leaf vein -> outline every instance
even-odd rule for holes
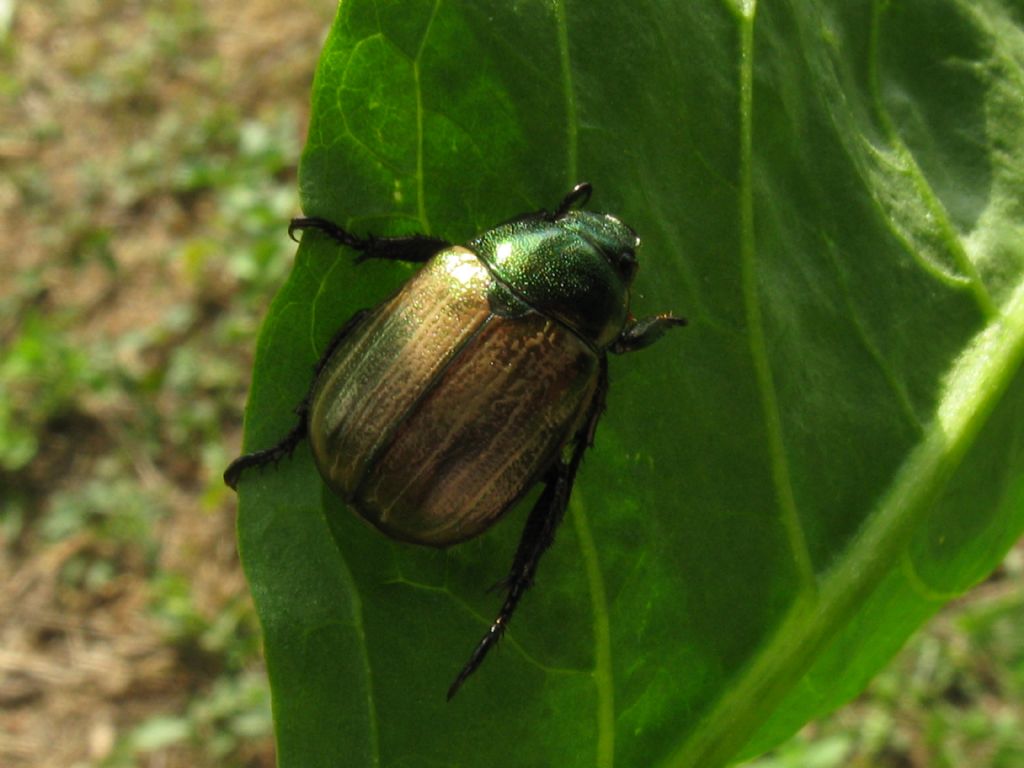
[[[892,392],[907,422],[918,435],[924,431],[924,427],[912,403],[906,386],[884,355],[870,333],[859,308],[851,298],[852,294],[846,274],[836,253],[837,245],[827,235],[825,238],[826,250],[841,285],[843,298],[847,313],[855,329],[861,344],[874,363]]]
[[[610,622],[606,592],[595,543],[582,504],[577,500],[573,505],[573,520],[585,566],[594,618],[594,635],[595,653],[593,677],[597,693],[598,729],[596,764],[600,768],[611,768],[614,763],[614,739],[615,731],[614,686],[611,655]]]
[[[794,497],[783,436],[781,418],[770,365],[757,283],[753,191],[752,131],[753,113],[753,40],[755,7],[751,2],[748,14],[739,18],[741,34],[740,91],[740,171],[739,204],[742,289],[749,331],[748,338],[765,424],[773,483],[780,516],[802,589],[812,593],[816,585],[815,573]]]
[[[364,623],[362,601],[352,573],[344,557],[338,557],[337,562],[344,572],[344,579],[351,585],[352,613],[353,626],[359,640],[361,649],[360,660],[365,671],[366,679],[366,701],[370,732],[370,742],[373,754],[373,766],[380,766],[380,741],[378,721],[378,714],[373,689],[373,677],[372,668],[369,660],[368,643]],[[324,525],[328,525],[325,518]]]
[[[412,64],[416,99],[416,171],[417,193],[417,210],[421,228],[424,233],[430,233],[431,229],[426,211],[425,194],[424,149],[424,112],[420,65],[425,45],[438,10],[440,6],[441,0],[435,0],[431,13]]]
[[[578,121],[577,108],[571,68],[570,48],[565,4],[565,0],[560,0],[555,7],[558,37],[559,55],[564,98],[566,103],[567,159],[567,169],[569,186],[579,182],[578,175]]]
[[[873,0],[868,59],[870,88],[876,113],[888,141],[900,162],[902,171],[908,176],[935,226],[941,239],[957,266],[967,278],[969,287],[980,310],[988,319],[998,316],[998,309],[975,265],[968,255],[947,211],[919,165],[912,151],[900,134],[882,98],[880,79],[880,30],[887,0]],[[911,252],[917,258],[916,250],[911,245]]]
[[[573,507],[573,518],[586,569],[594,618],[594,656],[595,660],[594,679],[597,696],[597,730],[596,763],[599,768],[612,768],[614,760],[615,717],[610,632],[607,600],[596,549],[583,508],[577,500]],[[559,0],[555,7],[561,76],[566,107],[567,170],[569,186],[578,183],[578,114],[572,72],[571,54],[565,0]]]
[[[432,592],[444,595],[471,616],[485,626],[490,626],[491,620],[471,606],[466,600],[446,587],[418,582],[399,574],[398,576],[382,583],[387,586],[397,585],[428,592]],[[515,639],[514,629],[510,628],[502,638],[502,644],[506,644],[514,648],[521,656],[525,662],[547,674],[574,675],[589,674],[591,670],[587,668],[567,667],[559,667],[545,664],[527,651],[525,647]]]

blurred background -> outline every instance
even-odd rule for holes
[[[0,767],[34,766],[273,766],[274,758],[269,694],[261,660],[258,626],[234,547],[235,496],[222,486],[221,471],[241,446],[241,419],[258,328],[272,295],[288,273],[294,248],[285,233],[287,220],[299,212],[296,171],[308,117],[309,90],[319,50],[336,8],[333,0],[169,0],[158,4],[125,0],[0,1],[0,402]],[[992,578],[935,619],[856,702],[753,765],[764,768],[1023,766],[1024,750],[1024,548],[1018,547]]]
[[[298,212],[296,176],[317,54],[335,11],[333,0],[174,0],[158,3],[124,0],[0,0],[0,258],[0,628],[0,766],[273,766],[269,691],[261,662],[258,626],[235,551],[235,497],[220,481],[224,465],[237,454],[256,334],[271,297],[289,270],[294,246],[284,233],[288,219]]]

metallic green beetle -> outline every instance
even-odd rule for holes
[[[629,311],[629,289],[636,272],[637,234],[613,216],[577,210],[590,198],[591,186],[578,184],[553,212],[528,213],[488,231],[462,247],[425,235],[359,238],[323,218],[294,219],[288,232],[313,229],[360,253],[357,260],[375,258],[427,263],[394,296],[374,309],[357,312],[338,332],[321,359],[311,390],[298,409],[299,423],[275,447],[238,457],[225,472],[225,482],[234,489],[246,469],[280,460],[308,435],[315,463],[326,484],[369,522],[393,538],[442,548],[479,535],[492,525],[538,482],[545,484],[527,522],[504,586],[508,592],[500,613],[448,690],[449,700],[500,638],[565,513],[578,466],[592,441],[608,388],[607,352],[624,353],[645,347],[685,320],[666,313],[635,321]]]

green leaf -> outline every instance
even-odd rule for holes
[[[364,233],[431,232],[457,242],[523,211],[552,207],[577,180],[594,182],[593,209],[615,212],[645,239],[632,309],[639,315],[672,309],[692,322],[645,352],[612,360],[609,408],[581,471],[570,512],[503,644],[450,704],[443,693],[498,608],[500,598],[481,589],[505,575],[529,505],[522,505],[483,537],[443,552],[393,542],[363,524],[323,488],[304,445],[275,469],[250,473],[241,487],[240,547],[264,628],[281,766],[716,766],[758,753],[854,695],[925,618],[990,572],[1024,528],[1024,148],[1024,11],[1010,0],[792,3],[548,2],[447,3],[346,0],[325,46],[313,91],[313,116],[301,174],[304,210]],[[267,448],[288,431],[323,347],[348,315],[387,296],[411,271],[388,264],[353,265],[352,255],[309,237],[262,330],[247,420],[247,449]]]

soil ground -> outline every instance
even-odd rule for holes
[[[297,209],[296,172],[314,66],[336,6],[330,0],[288,3],[265,0],[182,0],[157,4],[119,0],[0,3],[0,73],[0,226],[7,234],[0,245],[0,447],[0,765],[8,768],[87,765],[274,765],[268,697],[260,658],[257,627],[234,547],[234,496],[222,489],[218,473],[237,449],[256,326],[292,250],[280,227]],[[258,271],[244,265],[255,254]]]

